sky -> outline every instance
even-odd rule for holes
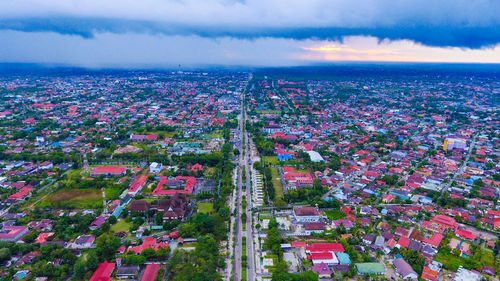
[[[61,64],[95,68],[108,67],[157,67],[182,65],[289,66],[346,61],[366,61],[500,63],[500,0],[344,0],[114,0],[0,0],[0,62]]]

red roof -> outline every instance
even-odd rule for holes
[[[424,242],[431,245],[435,247],[438,247],[442,240],[444,236],[443,235],[439,233],[435,233],[430,239],[424,239],[423,242]]]
[[[123,173],[127,170],[125,167],[117,166],[101,166],[94,168],[91,172],[91,176],[92,174],[103,175],[109,175],[107,174],[115,175],[119,175]]]
[[[141,281],[153,281],[156,279],[158,271],[160,268],[160,264],[149,264],[147,265],[142,278],[141,277]]]
[[[24,187],[20,189],[19,192],[13,194],[9,196],[9,199],[22,199],[34,188]]]
[[[312,254],[308,256],[309,259],[314,260],[323,260],[332,259],[333,257],[333,253],[329,252],[316,252],[314,253],[310,253]]]
[[[403,236],[402,235],[398,241],[398,243],[401,247],[405,248],[409,246],[410,241],[407,237]]]
[[[155,189],[152,193],[152,195],[173,195],[177,193],[192,194],[193,190],[197,183],[197,181],[195,177],[183,176],[178,176],[177,175],[176,180],[185,180],[185,183],[184,190],[167,189],[163,189],[164,184],[167,182],[167,177],[160,177],[160,181]]]
[[[293,241],[292,243],[291,241],[291,246],[294,248],[305,248],[306,246],[306,242]]]
[[[116,264],[114,263],[108,263],[107,261],[103,261],[105,262],[101,263],[92,276],[89,281],[109,281],[113,279],[110,276],[113,271]]]
[[[138,189],[142,187],[147,180],[148,177],[144,176],[139,176],[131,183],[129,189],[128,188],[128,193],[133,193],[137,192]]]
[[[458,229],[455,231],[455,235],[459,236],[459,237],[471,240],[474,240],[476,237],[477,236],[473,233],[464,229]]]
[[[337,252],[343,252],[345,251],[341,243],[313,243],[313,244],[309,244],[306,248],[307,251],[314,252],[322,252],[326,251]]]
[[[446,227],[455,229],[458,227],[458,223],[452,218],[445,215],[436,215],[433,219],[432,217],[432,222]]]

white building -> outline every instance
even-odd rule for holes
[[[314,222],[318,222],[320,220],[320,216],[318,211],[316,208],[312,207],[299,207],[293,209],[295,219],[300,223]]]
[[[453,281],[480,281],[481,279],[481,275],[466,269],[461,266],[460,266],[457,272]]]
[[[162,171],[163,167],[164,166],[160,163],[154,162],[152,164],[151,162],[150,169],[150,173],[160,173]]]
[[[314,151],[307,151],[307,152],[309,155],[312,162],[323,162],[324,160],[324,159],[318,152]]]

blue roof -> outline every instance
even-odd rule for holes
[[[351,264],[350,256],[347,253],[341,252],[337,253],[336,254],[336,255],[341,265],[342,264]]]
[[[291,160],[292,158],[293,157],[289,154],[285,154],[287,153],[283,154],[279,154],[277,157],[278,160],[283,161]]]
[[[116,217],[117,218],[119,217],[124,208],[123,206],[119,206],[113,211],[112,215]]]

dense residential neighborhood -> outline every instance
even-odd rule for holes
[[[500,120],[499,111],[500,81],[494,74],[444,71],[432,76],[427,69],[379,73],[366,68],[360,75],[320,68],[306,73],[293,70],[224,71],[124,72],[74,72],[51,74],[15,74],[0,76],[0,263],[0,280],[155,280],[498,280],[500,273]]]

